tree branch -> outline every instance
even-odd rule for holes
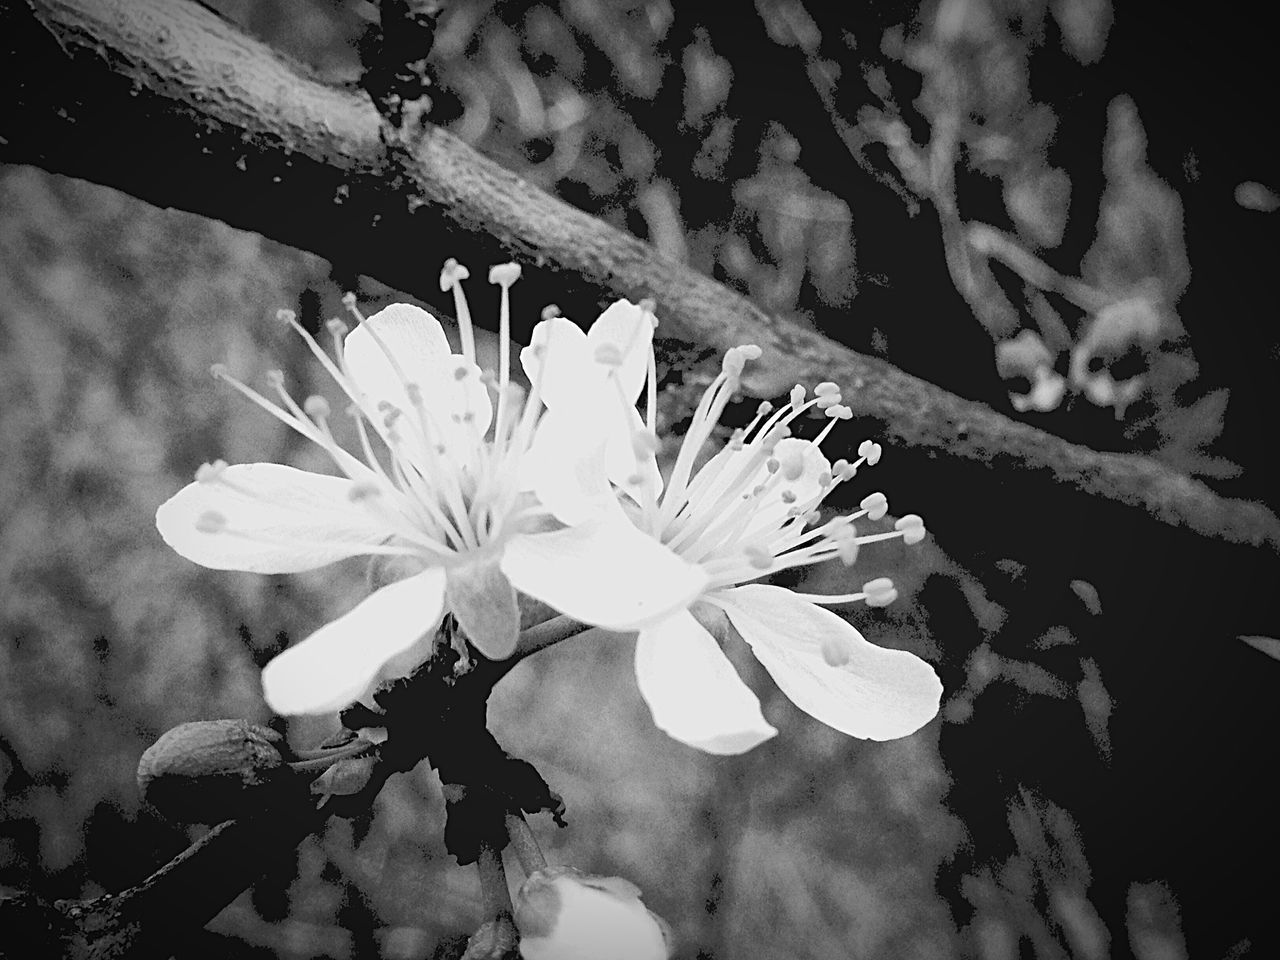
[[[1017,472],[1035,482],[1068,486],[1087,495],[1143,509],[1162,522],[1214,539],[1258,546],[1280,554],[1280,520],[1262,504],[1219,497],[1208,487],[1147,457],[1096,452],[1001,415],[759,309],[746,299],[636,239],[551,197],[439,129],[430,127],[407,141],[383,122],[365,93],[319,83],[304,69],[195,3],[172,0],[10,0],[0,4],[0,35],[6,37],[0,127],[0,158],[102,183],[159,205],[193,211],[304,249],[425,299],[435,281],[433,250],[491,259],[512,256],[551,272],[567,291],[589,292],[597,303],[620,296],[654,298],[665,334],[721,349],[754,341],[767,358],[749,371],[743,386],[755,396],[778,396],[795,382],[837,381],[854,413],[880,422],[888,438],[903,445]]]

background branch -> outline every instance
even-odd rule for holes
[[[744,342],[757,342],[766,354],[743,386],[756,396],[776,396],[795,382],[837,381],[857,415],[878,421],[889,440],[927,452],[1001,468],[1004,481],[1018,476],[1046,488],[1053,484],[1143,510],[1164,523],[1228,542],[1280,548],[1280,521],[1261,504],[1219,497],[1209,487],[1144,456],[1094,452],[997,413],[755,307],[750,301],[634,238],[547,195],[438,128],[428,127],[410,142],[386,125],[363,91],[330,86],[202,6],[167,0],[29,0],[0,4],[0,31],[6,39],[0,158],[103,183],[159,205],[193,211],[322,255],[343,269],[366,273],[399,289],[426,297],[435,283],[435,264],[448,252],[480,263],[513,256],[550,274],[570,296],[598,303],[617,296],[655,298],[665,334],[720,349]]]

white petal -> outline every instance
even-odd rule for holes
[[[714,639],[686,610],[640,631],[636,644],[635,665],[639,690],[652,712],[655,725],[678,741],[709,753],[726,755],[744,753],[778,733],[763,717],[758,698],[743,682]]]
[[[348,333],[344,341],[344,353],[348,369],[357,387],[376,405],[383,400],[398,408],[410,423],[417,424],[417,415],[406,385],[417,384],[432,425],[446,445],[457,442],[459,429],[451,417],[468,413],[474,415],[474,428],[481,436],[489,427],[492,411],[488,390],[481,381],[479,369],[463,357],[452,354],[439,321],[427,311],[409,304],[393,304],[372,315]],[[403,426],[400,430],[411,456],[423,456],[417,430]],[[462,380],[457,377],[459,369],[466,373]]]
[[[641,485],[632,482],[637,478],[651,486],[655,499],[663,490],[663,481],[654,452],[649,452],[638,455],[634,440],[635,435],[646,428],[636,408],[609,407],[609,417],[603,419],[602,425],[607,437],[607,448],[606,461],[608,478],[639,503]]]
[[[262,679],[266,702],[279,714],[318,714],[339,710],[363,695],[377,678],[382,666],[438,625],[443,607],[445,576],[443,569],[435,567],[376,591],[350,611],[273,659],[263,670]]]
[[[593,439],[571,411],[547,410],[539,422],[532,446],[521,459],[521,488],[534,492],[542,504],[561,522],[572,525],[601,514],[618,514],[620,510],[606,473],[604,440],[600,438]]]
[[[613,348],[621,362],[617,367],[617,375],[622,388],[622,395],[633,405],[638,398],[646,378],[654,328],[649,314],[625,298],[612,304],[600,315],[587,332],[589,357],[595,361],[597,351],[604,347]]]
[[[931,666],[907,651],[882,648],[866,641],[857,630],[832,611],[798,598],[788,590],[774,586],[753,584],[715,593],[707,598],[725,609],[731,621],[786,695],[801,709],[830,726],[852,736],[880,741],[906,736],[919,729],[937,714],[942,685]],[[823,656],[823,640],[848,652],[848,663],[833,668]]]
[[[539,322],[532,332],[531,345],[522,349],[520,357],[523,368],[531,384],[536,384],[543,402],[550,410],[565,409],[581,403],[584,395],[588,396],[603,383],[603,375],[592,360],[587,344],[587,335],[568,318],[556,317]]]
[[[485,656],[492,660],[505,660],[514,650],[519,632],[520,614],[514,589],[495,560],[461,565],[449,569],[445,600],[449,609],[457,619],[467,639]]]
[[[286,573],[313,569],[344,558],[367,552],[365,548],[391,537],[396,531],[375,517],[368,508],[350,500],[352,480],[310,473],[270,462],[228,466],[216,479],[192,482],[159,507],[155,521],[162,538],[181,555],[207,568],[265,573]],[[225,521],[225,529],[205,533],[196,526],[212,515]]]
[[[616,630],[635,629],[687,607],[704,590],[708,579],[700,567],[689,563],[625,520],[593,520],[567,529],[516,537],[505,546],[501,566],[516,588],[583,622]]]

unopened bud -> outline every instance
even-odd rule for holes
[[[566,867],[537,870],[524,881],[514,900],[514,921],[521,935],[519,951],[524,960],[669,960],[671,949],[669,928],[663,920],[644,907],[638,887],[623,878],[590,876]]]
[[[138,765],[137,782],[143,800],[169,820],[179,823],[216,823],[264,809],[271,791],[287,780],[291,773],[276,746],[282,739],[279,732],[238,719],[187,722],[168,731],[143,753]]]

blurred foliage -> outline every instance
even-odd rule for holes
[[[996,369],[1001,344],[1032,330],[1064,386],[1061,404],[1026,412],[1055,431],[1100,447],[1153,451],[1185,470],[1224,476],[1247,449],[1221,450],[1226,401],[1223,346],[1194,309],[1194,242],[1166,152],[1145,119],[1153,104],[1104,82],[1081,104],[1072,88],[1127,55],[1107,0],[870,4],[855,17],[790,0],[678,9],[664,0],[494,4],[448,3],[430,62],[439,74],[433,118],[544,189],[635,234],[795,320],[1009,412],[1035,370]],[[741,759],[706,758],[656,733],[633,684],[629,639],[589,634],[521,665],[496,692],[490,719],[503,745],[533,761],[569,804],[570,829],[547,836],[551,860],[633,879],[675,928],[682,958],[1179,958],[1249,954],[1249,932],[1194,883],[1200,866],[1152,854],[1128,833],[1161,805],[1172,822],[1208,799],[1158,764],[1179,731],[1168,712],[1190,713],[1267,659],[1202,661],[1190,647],[1209,615],[1188,613],[1183,635],[1166,598],[1193,590],[1154,558],[1128,564],[1121,529],[1054,513],[975,518],[964,491],[999,479],[898,470],[889,451],[882,472],[892,504],[925,513],[938,541],[864,550],[853,579],[893,575],[903,598],[892,607],[847,614],[872,641],[912,649],[938,664],[947,692],[941,719],[913,738],[884,744],[850,741],[796,710],[740,645],[729,651],[782,735]],[[339,310],[341,267],[195,217],[153,209],[107,190],[14,168],[0,177],[0,439],[2,639],[0,659],[0,893],[29,887],[51,896],[91,895],[139,880],[190,839],[139,808],[132,780],[137,756],[160,732],[183,720],[236,715],[266,723],[256,668],[360,597],[366,573],[356,562],[294,577],[205,572],[172,556],[153,532],[153,510],[206,459],[273,460],[325,471],[321,455],[207,376],[217,361],[251,384],[282,367],[294,393],[331,392],[303,347],[273,316],[290,305],[312,330]],[[440,839],[444,807],[432,775],[420,770],[391,780],[370,816],[333,824],[220,916],[185,955],[408,958],[452,956],[479,910],[475,874],[450,865]],[[364,0],[222,0],[212,6],[337,83],[358,82],[357,42],[377,16]],[[679,431],[716,362],[695,349],[663,356],[663,432]],[[1131,398],[1099,404],[1070,363],[1082,348],[1084,375],[1139,381]],[[812,573],[807,589],[847,591],[851,573],[838,564]],[[301,746],[329,732],[322,720],[275,721]],[[1223,770],[1256,761],[1255,744],[1222,739]],[[1260,216],[1275,195],[1251,180],[1238,207]],[[1170,776],[1142,800],[1119,797],[1155,769]],[[1203,841],[1221,851],[1205,887],[1233,864],[1230,839]],[[359,292],[370,309],[395,295],[364,277]],[[1084,540],[1114,537],[1100,558]]]

